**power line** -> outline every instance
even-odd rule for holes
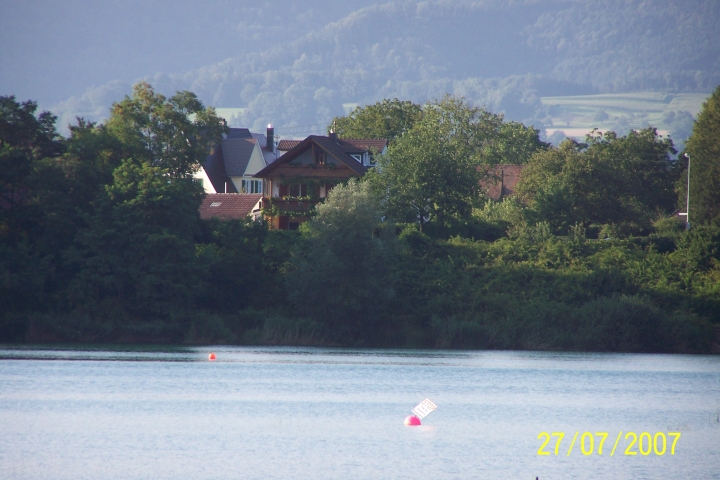
[[[323,127],[323,126],[327,127],[330,123],[321,123],[317,124],[306,125],[296,126],[284,126],[276,127],[276,129],[281,130],[291,130],[308,129],[314,127]]]

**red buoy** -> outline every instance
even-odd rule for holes
[[[210,353],[209,356],[209,360],[211,361],[216,360],[216,354],[214,353]]]
[[[417,417],[413,415],[411,415],[405,418],[404,425],[409,426],[420,426],[421,424],[421,420]]]

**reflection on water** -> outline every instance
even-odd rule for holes
[[[47,348],[0,346],[0,470],[2,478],[414,478],[720,478],[720,356],[705,356],[557,353],[219,347],[208,348],[160,347]],[[622,444],[611,458],[608,445],[602,455],[584,455],[577,445],[567,457],[567,448],[575,432],[607,432],[613,440],[621,432],[682,432],[674,454],[624,456]],[[411,408],[428,396],[440,407],[418,427],[402,426]],[[538,456],[540,432],[565,432],[561,455]],[[208,362],[210,351],[217,353],[217,361]]]

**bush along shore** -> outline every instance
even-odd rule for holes
[[[691,229],[673,212],[685,203],[688,163],[653,128],[621,135],[593,132],[584,144],[569,140],[557,148],[540,141],[537,131],[449,96],[422,107],[409,102],[387,101],[360,109],[337,122],[339,134],[389,139],[389,151],[367,175],[337,186],[299,231],[271,231],[265,222],[201,220],[197,212],[204,193],[191,176],[225,130],[222,120],[187,91],[168,99],[139,83],[133,95],[114,105],[109,121],[100,126],[79,119],[69,138],[58,137],[51,113],[35,114],[35,104],[0,96],[0,194],[0,343],[112,343],[348,346],[390,348],[495,349],[620,352],[720,353],[720,216],[716,189],[699,190]],[[709,182],[720,180],[720,168],[708,158],[720,143],[713,125],[720,102],[720,88],[707,103],[687,144],[695,170]],[[516,195],[498,202],[486,197],[480,184],[489,179],[489,166],[504,163],[526,164]]]
[[[346,273],[346,286],[333,281],[341,262],[306,264],[311,255],[308,239],[298,232],[268,232],[261,226],[240,222],[210,222],[221,231],[235,223],[235,233],[259,233],[257,270],[247,271],[255,281],[222,286],[220,281],[207,287],[207,298],[198,298],[193,309],[171,310],[164,314],[142,312],[114,299],[64,312],[17,312],[3,317],[3,342],[60,342],[350,346],[420,348],[560,350],[572,351],[718,353],[718,326],[720,322],[720,277],[713,251],[708,249],[708,237],[720,238],[720,229],[706,228],[622,239],[588,239],[576,236],[542,236],[535,227],[515,238],[502,237],[491,242],[454,236],[447,239],[430,237],[413,226],[393,226],[388,243],[360,253],[373,269]],[[244,253],[224,252],[214,265],[218,270],[247,264]],[[239,288],[245,289],[243,307],[235,309]],[[376,254],[385,262],[383,273],[377,271]],[[498,225],[487,224],[487,234],[497,233]],[[323,246],[317,250],[320,258],[332,252]]]

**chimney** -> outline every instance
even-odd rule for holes
[[[271,152],[275,153],[275,146],[274,129],[272,125],[273,124],[268,124],[267,129],[267,142],[266,146]]]
[[[337,143],[337,134],[333,131],[335,130],[330,130],[329,134],[329,138],[336,143]]]

